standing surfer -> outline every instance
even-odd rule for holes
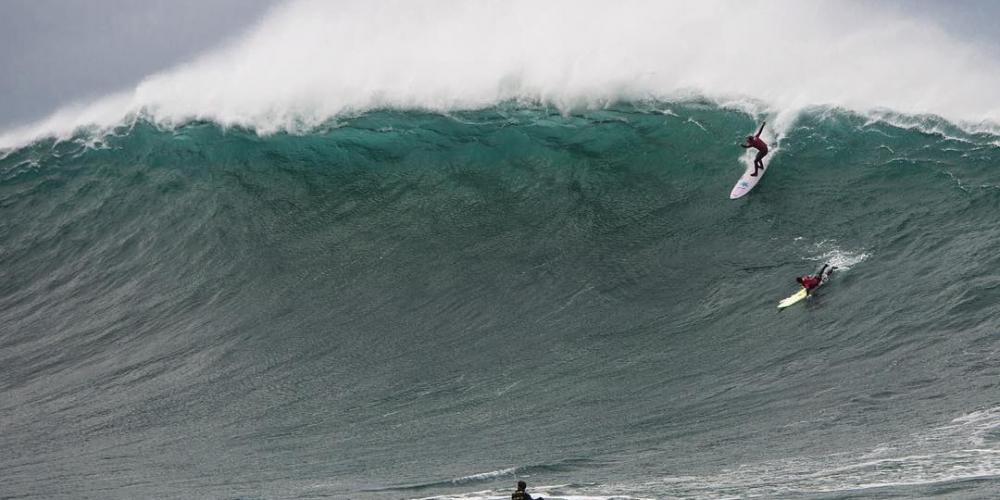
[[[754,172],[750,176],[756,177],[758,174],[758,170],[763,170],[764,168],[762,160],[768,153],[768,146],[764,141],[760,139],[760,136],[766,123],[766,121],[761,124],[761,126],[756,135],[747,136],[745,143],[741,144],[741,147],[746,148],[752,147],[758,150],[758,152],[754,160]]]

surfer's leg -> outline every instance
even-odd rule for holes
[[[762,161],[762,159],[766,153],[762,151],[759,151],[755,158],[754,163],[754,171],[750,176],[757,176],[759,170],[763,170],[764,168]]]

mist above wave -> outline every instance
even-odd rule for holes
[[[483,108],[505,101],[524,101],[565,111],[601,107],[615,102],[646,99],[675,100],[698,95],[754,113],[769,113],[779,136],[804,106],[827,105],[854,110],[889,109],[906,114],[934,114],[959,122],[1000,122],[1000,64],[974,45],[953,38],[935,26],[870,4],[852,3],[775,1],[674,3],[646,1],[414,1],[388,0],[376,2],[299,0],[273,10],[245,36],[194,61],[147,78],[134,89],[90,103],[61,110],[41,122],[0,135],[0,147],[13,147],[47,136],[67,136],[80,127],[108,128],[140,114],[166,127],[194,119],[249,127],[262,133],[307,129],[342,114],[384,108],[442,111]]]

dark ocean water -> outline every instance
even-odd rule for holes
[[[140,120],[99,140],[44,141],[2,154],[0,179],[0,498],[507,498],[518,478],[547,498],[994,498],[1000,496],[1000,189],[998,136],[968,133],[931,116],[876,120],[828,108],[807,111],[787,130],[761,184],[746,198],[730,202],[728,192],[742,172],[740,140],[757,126],[755,117],[704,103],[640,103],[573,115],[514,105],[448,115],[383,111],[345,118],[306,135],[269,135],[195,122],[165,131]],[[796,290],[794,279],[828,261],[842,268],[809,302],[777,313],[776,302]]]

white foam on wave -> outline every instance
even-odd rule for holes
[[[0,149],[18,146],[45,136],[65,137],[82,126],[106,129],[141,114],[166,127],[198,118],[253,128],[262,133],[305,130],[338,115],[385,107],[439,111],[480,108],[511,100],[552,106],[564,111],[605,106],[621,100],[653,99],[674,100],[700,95],[756,115],[769,114],[774,136],[781,137],[803,106],[828,105],[854,110],[888,108],[904,114],[934,113],[953,121],[1000,124],[1000,63],[979,46],[953,38],[937,27],[869,3],[746,0],[737,6],[722,0],[678,3],[649,0],[486,0],[478,2],[455,0],[298,0],[273,10],[246,36],[185,65],[148,77],[134,89],[85,105],[63,109],[41,122],[0,134]]]
[[[836,267],[841,271],[845,271],[866,259],[869,255],[868,253],[847,251],[839,249],[832,249],[814,257],[812,260],[824,262]]]
[[[616,494],[611,496],[597,492],[593,494],[567,494],[564,486],[532,487],[530,493],[536,498],[540,497],[556,500],[652,500],[656,497],[631,496],[626,494]],[[416,498],[412,500],[505,500],[510,498],[511,490],[486,490],[446,495]]]
[[[991,441],[986,436],[1000,427],[1000,407],[976,411],[956,418],[947,425],[916,433],[901,441],[879,444],[871,450],[857,453],[840,453],[827,456],[790,458],[755,464],[746,464],[711,475],[670,476],[623,488],[631,492],[655,492],[666,496],[710,498],[776,497],[867,490],[872,489],[937,484],[980,478],[1000,477],[1000,449],[995,438]]]
[[[871,255],[863,250],[851,250],[842,248],[835,240],[822,240],[807,244],[806,251],[810,254],[801,258],[817,263],[825,263],[837,267],[840,272],[848,270],[868,258]],[[798,237],[793,240],[802,243],[804,238]]]
[[[757,463],[742,464],[710,474],[692,474],[661,477],[638,483],[618,483],[575,485],[532,485],[532,492],[547,498],[581,500],[594,500],[602,498],[640,499],[649,498],[704,498],[719,499],[757,497],[767,498],[863,491],[874,489],[939,484],[972,479],[1000,477],[1000,443],[994,434],[1000,426],[1000,407],[989,407],[963,414],[942,425],[915,432],[897,440],[873,444],[872,449],[826,455],[794,457]],[[509,490],[488,489],[429,497],[420,500],[498,500],[509,497]],[[490,478],[507,474],[484,473]]]
[[[477,473],[457,478],[452,479],[451,482],[457,484],[475,481],[479,481],[501,477],[514,475],[517,471],[517,468],[511,467],[487,472]]]

